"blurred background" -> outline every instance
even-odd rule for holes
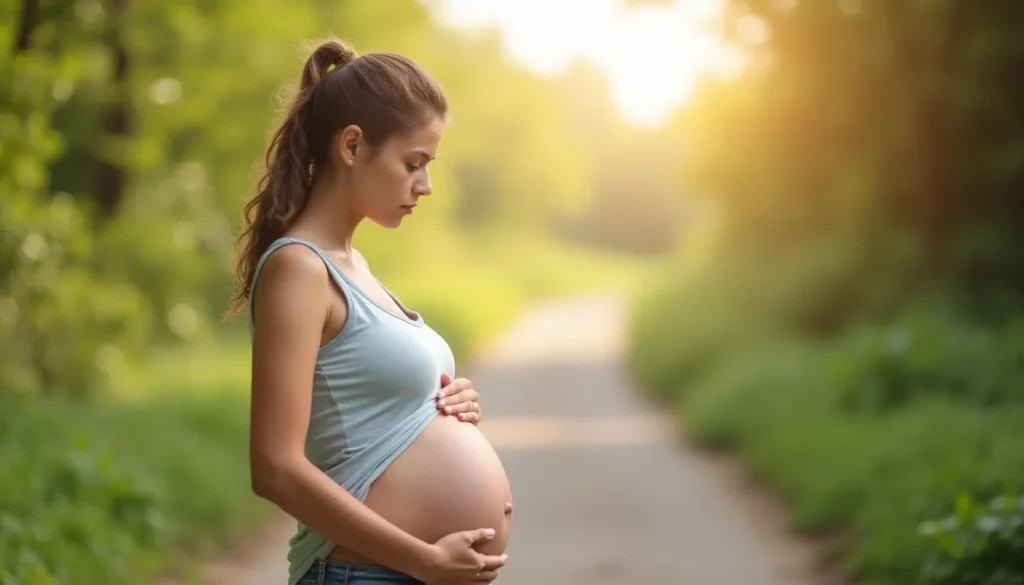
[[[0,0],[0,573],[0,585],[150,583],[186,554],[209,554],[259,523],[267,509],[248,494],[248,352],[244,319],[225,321],[242,206],[252,193],[267,140],[314,41],[335,34],[362,52],[385,50],[408,54],[436,75],[449,93],[454,115],[433,170],[434,196],[396,233],[366,225],[356,240],[378,277],[445,335],[465,360],[540,299],[601,291],[621,296],[630,308],[627,364],[640,386],[679,415],[695,442],[734,453],[747,469],[789,504],[793,528],[826,541],[845,570],[867,583],[1024,583],[1021,487],[1024,482],[1024,232],[1024,6],[1017,0],[626,0],[459,1]]]

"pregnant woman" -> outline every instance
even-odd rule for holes
[[[355,229],[365,218],[387,228],[397,228],[431,189],[427,164],[435,158],[447,112],[447,100],[435,80],[407,58],[389,53],[356,54],[340,41],[328,41],[316,48],[305,65],[298,94],[267,152],[267,171],[247,209],[238,268],[239,286],[234,307],[248,310],[252,335],[251,473],[253,490],[298,520],[298,530],[289,543],[290,584],[332,585],[489,583],[505,562],[511,515],[510,486],[499,459],[476,425],[477,395],[467,380],[455,378],[454,359],[447,343],[373,276],[364,258],[351,246]]]

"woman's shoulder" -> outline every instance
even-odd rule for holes
[[[315,251],[300,245],[285,245],[274,250],[264,259],[262,269],[252,292],[252,308],[254,321],[257,314],[262,314],[270,332],[308,326],[310,330],[321,327],[323,315],[329,310],[329,288],[330,276],[326,267]]]
[[[323,261],[315,251],[305,245],[280,245],[265,258],[261,272],[260,280],[263,286],[269,286],[273,283],[280,283],[285,285],[289,288],[300,288],[315,285],[326,285],[329,281],[329,274],[326,266]]]

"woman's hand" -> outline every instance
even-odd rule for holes
[[[429,564],[418,574],[412,576],[428,585],[469,585],[483,583],[490,583],[497,578],[498,570],[507,562],[507,554],[497,555],[484,555],[475,550],[474,546],[491,540],[495,535],[494,529],[480,529],[449,534],[433,544],[435,553]]]
[[[464,378],[458,378],[453,381],[448,374],[442,374],[441,381],[441,389],[437,398],[437,406],[444,414],[457,416],[460,421],[478,424],[481,417],[481,409],[479,403],[479,395],[472,386],[472,382]]]

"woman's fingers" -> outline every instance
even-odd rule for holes
[[[480,406],[477,400],[479,396],[474,390],[467,390],[447,399],[438,402],[439,407],[445,414],[455,416],[461,421],[475,424],[479,422],[480,418]]]
[[[464,378],[459,378],[451,382],[449,375],[443,374],[441,380],[444,386],[438,394],[437,406],[444,414],[457,416],[459,420],[475,424],[479,423],[481,411],[479,403],[479,394],[472,386],[472,382]]]
[[[467,413],[460,413],[456,416],[460,421],[475,424],[479,423],[480,419],[480,414],[473,412]]]
[[[472,383],[470,380],[463,378],[457,378],[453,382],[447,374],[443,374],[441,378],[441,385],[442,387],[438,395],[439,398],[445,398],[451,396],[468,389],[472,389]]]
[[[474,577],[474,581],[478,583],[490,583],[497,578],[499,569],[504,566],[507,561],[508,555],[503,553],[502,555],[480,555],[479,557],[482,568]]]
[[[444,410],[446,414],[457,414],[461,412],[479,412],[480,408],[479,403],[479,395],[474,389],[468,389],[452,396],[446,397],[438,401],[439,406]]]
[[[506,553],[501,555],[480,555],[480,560],[482,563],[482,568],[481,573],[495,572],[503,566],[504,566],[507,561],[508,556]]]
[[[476,576],[475,581],[481,583],[490,583],[497,579],[498,574],[497,571],[483,571]]]
[[[455,416],[461,421],[475,424],[479,422],[480,418],[480,408],[478,402],[466,402],[453,405],[438,406],[438,408],[447,415]]]

